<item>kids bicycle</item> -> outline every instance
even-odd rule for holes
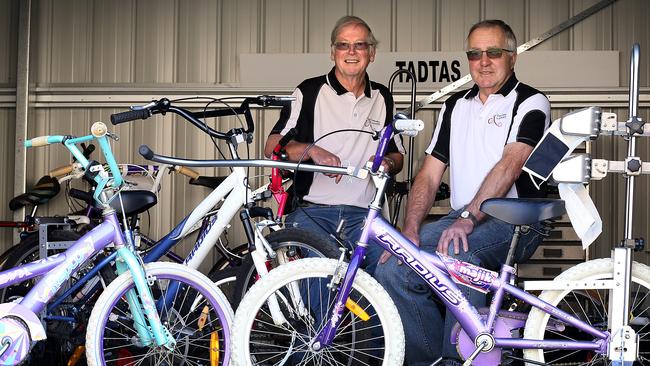
[[[113,265],[107,265],[115,260],[117,253],[113,251],[107,253],[100,253],[70,276],[59,292],[40,315],[41,320],[46,326],[48,341],[37,344],[31,351],[26,364],[39,365],[45,362],[74,366],[85,352],[86,323],[95,301],[103,289],[116,278]],[[34,221],[38,224],[37,230],[17,244],[9,249],[0,270],[6,270],[60,253],[67,249],[85,233],[102,222],[102,207],[98,205],[93,197],[93,189],[87,190],[66,187],[66,195],[84,203],[84,207],[69,205],[76,214],[72,215],[49,217],[36,217]],[[121,188],[121,200],[114,199],[109,203],[116,211],[118,216],[125,215],[134,239],[135,248],[140,253],[145,253],[151,240],[139,230],[138,217],[157,202],[157,193],[161,185],[163,176],[169,171],[191,177],[190,184],[210,185],[209,179],[198,177],[198,173],[185,167],[162,165],[118,164],[125,184]],[[11,285],[0,290],[0,302],[7,302],[24,297],[37,280],[33,279]],[[68,182],[72,179],[81,179],[84,175],[84,168],[79,162],[52,170],[49,175],[61,181]],[[164,256],[175,263],[182,263],[184,258],[169,250]],[[107,255],[112,258],[105,261]]]
[[[143,266],[133,247],[132,239],[128,231],[122,232],[116,211],[108,205],[113,199],[120,203],[123,180],[108,143],[108,137],[112,136],[102,122],[96,122],[91,129],[91,135],[81,137],[65,136],[43,136],[26,141],[24,147],[36,147],[60,142],[74,155],[87,173],[98,184],[93,197],[103,209],[103,222],[83,236],[64,252],[0,273],[0,287],[41,276],[30,291],[16,302],[0,304],[0,363],[8,365],[18,364],[24,361],[35,342],[47,339],[45,329],[38,316],[61,287],[67,282],[68,278],[99,252],[111,247],[117,252],[116,265],[120,276],[108,286],[94,307],[88,325],[87,359],[90,365],[114,364],[117,357],[106,344],[135,360],[166,359],[172,361],[180,355],[218,364],[228,364],[229,351],[211,347],[216,338],[228,344],[232,311],[226,299],[207,277],[187,267],[169,263],[152,263]],[[97,140],[109,167],[110,175],[101,164],[87,160],[75,144]],[[111,338],[106,334],[111,331],[117,331]]]
[[[378,169],[388,138],[401,131],[404,116],[397,115],[392,126],[385,128],[376,157],[369,170],[378,188],[370,207],[362,235],[351,260],[303,259],[278,268],[253,286],[239,305],[233,328],[233,365],[318,365],[322,364],[353,365],[378,364],[389,366],[402,365],[404,357],[404,335],[399,313],[388,295],[376,281],[359,268],[367,246],[379,245],[403,262],[405,270],[416,271],[460,323],[452,337],[466,364],[487,365],[508,364],[518,359],[529,365],[579,365],[610,364],[615,365],[650,364],[650,266],[631,261],[631,250],[638,242],[631,238],[631,225],[626,238],[614,251],[612,258],[592,260],[575,266],[551,281],[527,283],[526,288],[545,289],[538,298],[513,285],[515,274],[513,258],[520,233],[530,225],[565,214],[564,201],[543,199],[511,199],[501,198],[486,200],[480,207],[484,213],[513,225],[515,229],[507,260],[498,273],[436,253],[432,254],[421,251],[383,218],[380,213],[387,176]],[[636,98],[630,89],[630,115],[633,122],[622,128],[631,145],[626,162],[637,161],[622,170],[631,178],[642,172],[640,159],[634,155],[634,138],[644,133],[636,115]],[[568,120],[590,133],[598,132],[604,121],[600,109],[591,108],[572,113]],[[489,309],[476,310],[459,290],[457,283],[492,293],[493,299]],[[528,314],[501,310],[506,294],[533,308]],[[361,308],[353,311],[344,305],[352,300]],[[628,179],[628,192],[633,191],[633,179]],[[631,221],[631,197],[627,217]]]

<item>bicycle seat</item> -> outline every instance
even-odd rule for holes
[[[155,193],[148,190],[123,190],[121,193],[123,203],[127,216],[141,213],[146,211],[157,203],[157,196]],[[92,191],[84,191],[73,188],[69,192],[70,196],[83,201],[90,205],[97,207],[98,205],[94,200]],[[116,210],[117,214],[121,215],[121,206],[119,198],[115,197],[110,204],[111,207]]]
[[[481,205],[480,209],[483,213],[513,225],[528,225],[561,216],[566,212],[564,201],[557,199],[514,198],[492,198],[484,201]]]
[[[139,214],[146,211],[157,203],[157,195],[151,191],[145,190],[133,190],[131,191],[122,191],[121,195],[125,213],[128,216]],[[110,206],[115,209],[118,215],[122,214],[121,206],[119,197],[116,197],[111,201]]]
[[[189,183],[193,185],[197,185],[207,187],[213,189],[214,189],[224,181],[227,177],[217,177],[199,176],[198,178],[194,178],[190,179]]]
[[[60,192],[60,185],[57,179],[49,176],[43,176],[31,190],[17,196],[10,200],[9,205],[10,210],[14,211],[29,205],[34,206],[44,204]]]

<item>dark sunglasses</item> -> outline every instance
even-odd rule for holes
[[[502,57],[503,52],[513,52],[515,51],[501,48],[491,47],[486,50],[472,49],[466,51],[467,59],[473,61],[480,60],[484,51],[487,55],[489,59],[497,59]]]
[[[373,45],[367,42],[356,42],[352,43],[346,42],[335,42],[333,45],[336,50],[341,51],[346,51],[350,50],[350,47],[352,47],[357,51],[364,51],[368,49],[368,48]]]

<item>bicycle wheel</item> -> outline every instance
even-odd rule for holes
[[[288,262],[307,257],[321,257],[338,259],[340,255],[339,247],[324,236],[298,228],[287,228],[270,233],[265,237],[276,254],[276,258],[267,260],[268,269],[276,268],[281,262]],[[225,270],[213,269],[209,274],[209,278],[216,282],[227,297],[234,309],[236,309],[249,288],[259,279],[251,256],[246,252],[240,265],[226,268]]]
[[[609,290],[588,289],[590,290],[579,290],[543,291],[539,298],[563,310],[600,330],[607,331],[608,322]],[[630,316],[629,323],[639,337],[638,351],[640,359],[634,365],[650,365],[650,267],[640,263],[634,262],[632,266],[632,279],[630,299]],[[529,314],[524,331],[524,338],[529,339],[579,340],[591,341],[594,337],[551,317],[537,308],[533,308]],[[611,363],[607,355],[591,351],[526,349],[523,354],[525,358],[546,364],[579,365],[607,365]],[[608,258],[585,262],[571,268],[559,275],[556,279],[569,281],[611,279],[613,271],[613,260]]]
[[[151,288],[163,324],[177,342],[172,350],[162,347],[143,345],[135,329],[126,299],[126,292],[134,288],[133,280],[130,272],[124,273],[109,285],[98,300],[88,322],[86,338],[86,355],[89,365],[195,365],[200,364],[227,365],[230,355],[230,324],[232,324],[233,312],[224,296],[207,277],[194,270],[182,265],[165,262],[145,264],[146,275],[154,282]],[[158,299],[169,298],[168,291],[172,282],[180,284],[173,296],[173,302],[169,306],[161,305]]]
[[[404,357],[404,333],[397,309],[388,295],[378,282],[360,269],[357,274],[350,295],[350,300],[354,301],[364,314],[356,310],[356,315],[346,309],[332,345],[319,351],[312,351],[309,346],[322,327],[334,303],[335,293],[327,288],[337,266],[337,261],[323,258],[311,258],[296,261],[280,266],[254,285],[242,300],[233,325],[233,365],[334,365],[401,365]],[[271,317],[266,301],[274,293],[287,323],[276,325]],[[297,299],[291,296],[289,288],[299,288],[305,306],[302,310],[295,305]]]

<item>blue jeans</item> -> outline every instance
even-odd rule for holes
[[[399,311],[404,327],[406,342],[406,365],[429,365],[440,357],[458,358],[456,350],[450,341],[451,329],[457,320],[448,312],[447,316],[441,313],[433,298],[434,294],[424,280],[404,266],[400,266],[395,257],[391,257],[387,263],[378,266],[375,276],[392,298]],[[449,246],[449,255],[457,259],[497,271],[505,261],[514,231],[514,226],[493,218],[487,218],[468,236],[469,252],[463,252],[462,245],[458,255],[453,254],[453,245]],[[420,249],[434,254],[439,239],[443,231],[455,222],[462,210],[456,210],[435,222],[424,224],[420,231]],[[520,262],[531,256],[543,237],[532,229],[520,237],[515,256],[515,261]],[[485,294],[460,285],[459,286],[464,295],[476,308],[485,306]],[[541,229],[540,224],[535,229]],[[444,329],[444,334],[439,330]]]
[[[326,205],[308,204],[300,207],[286,217],[285,221],[287,226],[293,226],[320,233],[322,233],[331,238],[332,245],[338,245],[334,239],[340,220],[345,218],[345,225],[340,236],[340,238],[349,250],[356,248],[356,243],[360,237],[364,222],[368,212],[367,208],[345,205]],[[362,264],[362,268],[371,275],[374,273],[379,257],[382,253],[383,249],[375,245],[368,245],[365,258]]]

